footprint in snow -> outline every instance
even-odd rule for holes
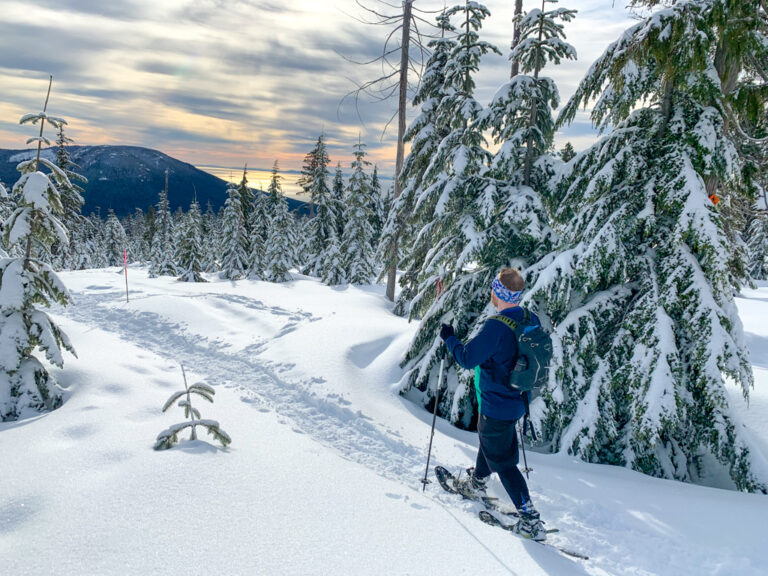
[[[94,435],[98,432],[98,428],[90,424],[83,424],[66,427],[61,430],[61,434],[66,437],[77,440],[87,438]]]
[[[41,499],[29,497],[26,498],[14,500],[0,504],[0,534],[9,534],[20,528],[34,516],[38,512]]]
[[[135,364],[122,364],[123,367],[128,369],[136,373],[141,374],[149,374],[151,371],[148,369],[141,366],[139,366]]]
[[[126,387],[116,384],[106,384],[101,387],[102,390],[110,394],[119,395],[126,395],[127,391]]]

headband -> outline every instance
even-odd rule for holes
[[[498,278],[494,278],[492,285],[492,290],[499,299],[507,303],[518,304],[522,299],[523,291],[512,291],[505,287]]]

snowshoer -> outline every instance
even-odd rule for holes
[[[479,447],[475,467],[467,469],[467,475],[456,482],[456,489],[468,497],[475,499],[485,494],[487,479],[493,472],[497,473],[506,491],[520,513],[520,520],[514,527],[521,536],[541,541],[546,539],[546,533],[538,512],[532,503],[525,478],[518,468],[519,456],[516,423],[526,413],[523,395],[508,386],[509,376],[517,361],[518,347],[515,333],[502,321],[492,317],[487,320],[475,338],[464,344],[456,337],[452,326],[446,323],[441,326],[440,336],[458,364],[467,369],[475,369],[475,384],[479,412],[478,425]],[[513,321],[520,322],[524,317],[524,310],[519,305],[526,284],[519,270],[506,268],[500,271],[491,286],[491,301],[500,314]],[[531,313],[531,322],[538,323],[538,318]]]

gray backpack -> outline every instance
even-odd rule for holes
[[[507,384],[510,388],[521,393],[525,404],[525,416],[523,420],[523,434],[524,436],[530,419],[529,402],[533,393],[539,388],[547,383],[549,366],[552,356],[552,339],[539,323],[535,323],[528,309],[524,309],[524,316],[522,321],[517,322],[503,315],[496,315],[491,318],[501,322],[510,328],[516,336],[518,345],[518,357],[517,362],[510,374]],[[538,440],[532,423],[530,428],[533,439]]]
[[[508,385],[511,389],[521,392],[529,392],[546,384],[548,380],[548,370],[552,355],[552,341],[548,333],[537,323],[533,319],[529,311],[524,308],[524,318],[520,321],[515,321],[503,315],[496,315],[491,318],[500,321],[511,329],[515,334],[518,345],[518,360],[510,374]]]

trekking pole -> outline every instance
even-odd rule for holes
[[[426,487],[429,482],[428,477],[430,460],[436,422],[436,418],[444,373],[446,352],[445,345],[441,344],[438,349],[437,354],[441,361],[434,406],[427,461],[424,478],[421,481],[423,485],[423,493]],[[436,283],[437,301],[438,303],[443,290],[441,280],[437,279]]]
[[[524,392],[523,396],[525,404],[525,414],[523,418],[522,429],[522,433],[520,434],[522,450],[524,462],[524,471],[528,480],[529,478],[529,472],[534,470],[528,467],[527,462],[524,439],[527,426],[529,423],[528,418],[530,413],[529,410],[529,405],[528,392]],[[536,441],[535,431],[531,423],[532,438]]]
[[[438,354],[441,359],[440,371],[438,380],[434,406],[427,460],[424,478],[421,481],[423,485],[423,491],[425,491],[426,485],[429,483],[428,476],[432,445],[433,441],[440,395],[444,373],[445,359],[446,354],[445,345],[441,344],[439,348]]]
[[[527,480],[529,478],[529,473],[532,469],[529,468],[527,464],[527,460],[526,456],[524,439],[525,433],[525,421],[524,419],[522,432],[520,435],[521,441],[522,451],[524,462],[524,467],[523,471],[525,472]]]

